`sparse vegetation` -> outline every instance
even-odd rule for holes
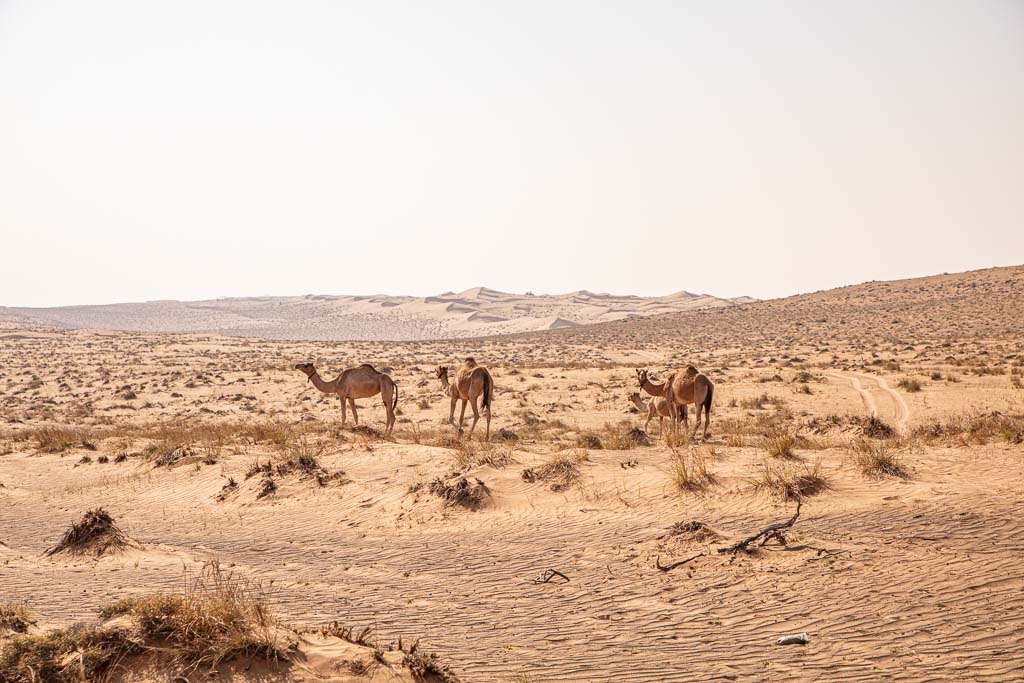
[[[751,481],[753,489],[784,500],[796,500],[815,495],[829,488],[828,483],[821,469],[820,463],[783,464],[766,461],[760,467],[757,474]]]
[[[794,433],[784,428],[780,428],[772,433],[766,435],[762,437],[762,444],[768,454],[774,458],[793,458],[794,454],[793,450],[796,446],[797,442],[797,438]]]
[[[449,480],[439,477],[433,480],[429,486],[429,491],[434,495],[440,498],[446,507],[460,506],[475,510],[482,506],[485,501],[491,496],[490,491],[481,479],[474,477],[474,483],[470,483],[466,477],[459,476]]]
[[[706,452],[698,447],[688,449],[673,449],[670,466],[673,482],[678,489],[686,491],[695,491],[702,490],[714,483],[714,476],[708,471]]]
[[[921,391],[922,387],[921,383],[916,379],[909,377],[905,377],[899,380],[897,385],[909,393],[915,393]]]
[[[116,524],[110,514],[99,507],[86,512],[81,520],[72,524],[57,544],[45,552],[48,557],[63,553],[71,555],[81,555],[90,554],[97,557],[110,553],[120,552],[131,544],[130,540]]]
[[[3,631],[7,631],[23,634],[27,632],[29,627],[35,624],[26,605],[17,603],[0,603],[0,635]]]
[[[522,478],[529,482],[539,481],[550,483],[551,490],[557,492],[564,491],[580,483],[582,476],[580,464],[588,460],[589,455],[586,449],[578,448],[572,451],[558,454],[550,461],[541,466],[534,469],[527,469],[522,472]]]
[[[851,443],[850,449],[855,458],[857,466],[864,475],[872,477],[882,477],[886,476],[904,478],[907,474],[897,449],[889,442],[864,438],[860,438]]]

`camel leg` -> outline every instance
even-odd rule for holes
[[[386,424],[385,435],[390,436],[395,420],[395,414],[392,406],[393,402],[393,390],[385,388],[380,392],[386,413]]]
[[[653,417],[649,414],[645,423],[644,431],[647,432],[650,423],[652,418]],[[659,423],[661,419],[659,416]]]
[[[457,397],[452,397],[450,404],[450,414],[448,422],[451,426],[455,427],[454,419],[454,415],[456,406],[458,399]]]
[[[466,399],[462,399],[462,404],[460,414],[460,418],[458,426],[458,433],[461,435],[463,432],[463,427],[464,419],[468,401]]]
[[[355,425],[358,425],[358,417],[356,409],[356,405],[353,398],[349,397],[348,401],[351,408]]]
[[[485,440],[489,442],[489,432],[491,417],[491,410],[489,404],[486,409],[485,418],[486,421],[485,424],[486,429],[485,434]]]
[[[664,418],[663,416],[659,416],[659,437],[663,436],[664,432],[663,422]],[[647,431],[646,426],[645,427],[645,431]],[[648,419],[649,423],[650,419]]]
[[[469,435],[471,438],[479,419],[479,411],[476,397],[471,399],[471,405],[473,413],[473,422],[470,431]]]
[[[696,420],[693,432],[692,431],[691,437],[695,437],[697,432],[701,425],[702,415],[702,403],[698,402],[695,402],[696,410]]]
[[[342,420],[341,424],[343,428],[346,424],[347,417],[346,410],[346,397],[340,397],[340,401],[342,416]]]

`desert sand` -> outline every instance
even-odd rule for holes
[[[233,298],[191,302],[169,301],[46,308],[0,308],[0,329],[42,325],[73,329],[80,328],[179,333],[208,333],[276,339],[331,340],[411,340],[471,337],[565,328],[585,324],[708,308],[727,307],[754,301],[748,297],[727,299],[682,291],[662,297],[621,296],[595,293],[583,290],[559,295],[511,294],[477,286],[460,293],[448,292],[430,297],[309,295],[294,297],[267,297]]]
[[[1009,681],[1024,677],[1024,541],[1024,266],[856,286],[777,300],[504,336],[395,342],[343,342],[57,329],[12,320],[0,339],[0,603],[23,605],[31,616],[30,634],[101,621],[99,609],[123,597],[175,592],[212,562],[261,586],[278,623],[297,644],[292,660],[246,668],[241,661],[218,668],[220,680],[412,680],[397,641],[415,642],[463,681],[689,681],[704,680]],[[639,367],[661,380],[692,362],[716,384],[709,439],[691,441],[638,432],[646,418],[628,400]],[[445,423],[449,407],[432,370],[469,356],[488,367],[496,381],[491,441],[460,439]],[[383,440],[384,409],[378,398],[359,400],[360,427],[341,429],[338,399],[320,394],[293,365],[313,361],[326,378],[364,362],[390,373],[401,391],[393,439]],[[87,510],[107,510],[131,544],[100,556],[45,555]],[[181,668],[130,657],[109,674],[112,680],[174,680]],[[731,553],[729,546],[795,514],[801,513],[780,538]],[[332,622],[373,633],[360,645],[318,630]],[[463,477],[471,495],[450,505],[439,494]],[[803,632],[810,637],[804,645],[776,645],[777,638]],[[186,680],[209,680],[203,668]],[[0,630],[7,643],[24,637]]]

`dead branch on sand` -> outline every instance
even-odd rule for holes
[[[802,501],[798,499],[796,510],[794,514],[788,521],[769,525],[755,534],[736,543],[731,546],[723,547],[717,549],[717,553],[721,554],[728,553],[734,554],[746,550],[748,546],[760,540],[759,546],[763,546],[772,539],[778,540],[781,545],[786,545],[786,540],[784,535],[784,531],[792,527],[796,522],[801,510]]]
[[[563,578],[565,583],[571,581],[565,574],[553,569],[548,569],[537,577],[531,581],[534,584],[542,584],[551,582],[556,576]]]

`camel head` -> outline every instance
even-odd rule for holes
[[[634,392],[627,395],[630,402],[636,405],[642,404],[641,396],[638,392]]]
[[[435,369],[436,378],[440,379],[447,379],[449,370],[448,366],[440,366]]]
[[[641,390],[648,379],[648,373],[646,369],[636,369],[636,374]]]
[[[295,365],[294,369],[301,371],[309,377],[316,373],[316,369],[312,363],[301,363]]]

